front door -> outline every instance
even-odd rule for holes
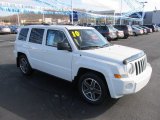
[[[60,42],[64,42],[69,44],[68,40],[64,32],[59,30],[48,30],[47,33],[46,38],[46,42],[43,48],[43,54],[42,58],[45,63],[45,68],[46,72],[55,76],[71,81],[71,76],[72,60],[72,52],[60,50],[57,50],[57,43]]]

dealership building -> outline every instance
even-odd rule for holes
[[[145,14],[144,21],[144,24],[160,24],[160,10],[157,10],[155,11],[146,12]]]

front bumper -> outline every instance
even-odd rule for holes
[[[139,91],[146,86],[149,81],[151,77],[152,71],[152,66],[151,68],[150,64],[147,64],[146,70],[142,73],[137,76],[130,78],[117,79],[113,78],[112,80],[113,84],[112,85],[113,89],[113,93],[111,95],[112,98],[119,98],[123,96],[128,94],[132,94],[137,92]]]

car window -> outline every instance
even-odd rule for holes
[[[22,28],[19,34],[18,40],[26,41],[29,29],[30,28]]]
[[[123,30],[123,27],[121,26],[115,25],[117,26],[113,26],[119,30]]]
[[[94,29],[75,29],[73,30],[69,30],[69,32],[71,36],[73,41],[77,47],[78,49],[82,50],[86,49],[90,49],[91,47],[91,49],[96,47],[97,48],[101,48],[101,47],[106,45],[110,45],[108,41],[98,32]]]
[[[105,31],[109,29],[105,26],[101,26],[101,29]]]
[[[102,30],[100,26],[95,26],[95,28],[97,31],[101,31]]]
[[[34,28],[31,30],[30,39],[29,37],[29,42],[40,44],[42,44],[43,37],[44,31],[44,29]]]
[[[57,47],[57,43],[60,42],[68,43],[67,37],[65,36],[64,32],[56,30],[48,30],[47,33],[46,41],[46,45],[49,46]]]

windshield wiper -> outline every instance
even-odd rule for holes
[[[101,46],[82,46],[81,49],[83,50],[92,49],[101,48]]]
[[[105,44],[101,46],[100,47],[100,48],[109,47],[111,45],[109,44]]]

